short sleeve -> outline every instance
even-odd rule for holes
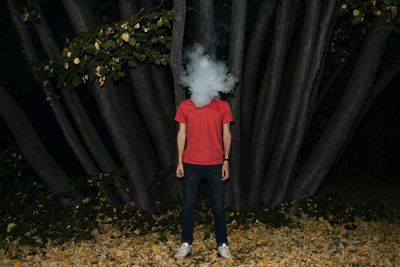
[[[180,122],[184,124],[187,124],[187,117],[183,107],[182,101],[178,106],[175,117],[175,121]]]
[[[223,124],[225,124],[234,120],[230,105],[229,104],[229,103],[225,101],[225,103],[223,111],[223,116],[222,121],[223,119]]]

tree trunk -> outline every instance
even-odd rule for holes
[[[135,0],[119,0],[118,2],[119,10],[121,17],[126,19],[137,12],[137,5]]]
[[[368,97],[367,102],[362,109],[361,113],[357,119],[357,121],[352,128],[348,138],[340,151],[337,156],[334,165],[339,160],[346,150],[347,148],[353,140],[353,138],[359,126],[362,122],[376,101],[381,95],[389,86],[392,81],[400,72],[400,58],[397,61],[384,70],[382,74],[377,78],[375,83]]]
[[[283,73],[284,65],[289,43],[289,33],[291,4],[291,0],[282,0],[278,5],[277,16],[275,25],[274,38],[268,63],[268,66],[265,73],[257,100],[253,132],[252,130],[251,147],[252,154],[247,177],[250,177],[248,201],[249,205],[255,205],[259,199],[259,189],[262,184],[268,162],[267,151],[268,153],[267,145],[271,136],[272,123],[278,99],[280,86]]]
[[[311,195],[315,194],[320,185],[332,167],[338,155],[350,134],[351,130],[360,114],[366,102],[374,80],[378,66],[381,61],[385,46],[389,35],[389,31],[382,31],[377,18],[374,19],[373,23],[355,66],[352,76],[343,95],[341,100],[328,125],[300,173],[287,194],[287,199],[294,199],[304,194]]]
[[[338,1],[330,0],[326,5],[320,21],[318,34],[314,48],[314,55],[306,78],[304,82],[305,84],[303,95],[298,112],[298,120],[294,136],[288,152],[282,174],[277,187],[276,186],[275,193],[271,205],[272,209],[276,207],[281,203],[288,188],[289,182],[293,174],[295,166],[297,161],[300,148],[307,129],[307,122],[309,119],[309,112],[311,108],[311,96],[316,84],[317,78],[321,70],[322,64],[325,58],[326,47],[329,42],[327,42],[329,34],[332,28],[332,25]]]
[[[172,109],[172,101],[166,104],[160,104],[161,96],[166,98],[167,96],[168,88],[160,84],[163,77],[159,70],[153,69],[153,77],[158,80],[154,82],[157,87],[155,89],[164,90],[163,94],[158,92],[159,98],[152,85],[150,71],[152,67],[146,63],[133,69],[128,70],[133,88],[134,94],[138,108],[150,133],[160,162],[161,168],[165,169],[175,165],[173,157],[174,155],[174,125],[172,119],[172,112],[165,114],[165,110]],[[164,199],[168,200],[172,203],[176,202],[182,193],[175,180],[173,183],[164,183]],[[168,101],[168,99],[164,99],[161,101]]]
[[[102,171],[106,172],[111,171],[115,171],[118,169],[116,164],[110,156],[88,115],[83,107],[78,95],[76,91],[69,91],[62,87],[62,95],[73,119],[79,130],[92,156]],[[48,56],[51,60],[55,60],[59,53],[59,49],[48,26],[37,0],[30,0],[31,6],[37,10],[41,16],[41,20],[40,23],[34,23],[35,29]],[[126,203],[131,202],[131,197],[128,191],[128,185],[124,178],[117,175],[115,184],[122,200]],[[103,186],[102,191],[107,193],[111,199],[111,193]]]
[[[18,34],[21,39],[22,45],[23,50],[27,58],[28,63],[29,62],[37,62],[38,60],[36,53],[25,25],[20,21],[20,17],[17,6],[16,5],[15,0],[7,0],[7,5],[8,5],[12,21],[17,30]]]
[[[82,145],[71,124],[67,117],[65,112],[60,102],[55,98],[54,101],[49,105],[68,143],[87,175],[93,176],[98,174],[98,170],[94,163]],[[28,51],[30,63],[37,63],[38,59],[28,32],[25,25],[18,19],[19,17],[15,4],[12,0],[8,0],[11,15],[14,17],[14,22],[20,37],[23,42],[25,51]],[[40,85],[48,96],[50,94],[55,96],[54,90],[50,84],[47,85],[41,84]],[[115,202],[115,199],[107,188],[101,186],[100,188],[110,202]],[[42,31],[40,35],[41,40],[48,44],[52,41],[48,37],[49,31]],[[57,51],[55,44],[54,45],[50,45],[46,51]],[[45,26],[39,26],[39,30],[43,30]]]
[[[150,9],[154,7],[155,3],[155,1],[153,0],[140,0],[141,4],[142,7],[146,9]]]
[[[320,8],[320,0],[311,0],[308,4],[302,35],[299,47],[296,66],[298,66],[294,72],[291,89],[289,95],[288,102],[281,127],[278,134],[278,138],[272,154],[272,160],[269,165],[263,186],[261,188],[263,193],[262,202],[266,205],[270,205],[275,190],[277,186],[281,181],[284,164],[290,150],[290,146],[295,134],[295,131],[298,120],[298,113],[300,109],[304,94],[304,88],[306,79],[312,59],[312,54],[319,22]],[[258,203],[254,200],[249,204],[254,205]],[[283,182],[287,182],[285,179]]]
[[[185,94],[183,88],[179,84],[179,79],[181,74],[183,70],[182,55],[182,50],[184,34],[185,25],[186,9],[186,0],[174,0],[173,11],[175,17],[174,19],[172,31],[172,42],[170,56],[170,64],[173,77],[174,85],[174,91],[175,109],[185,98]],[[177,154],[175,158],[177,160]]]
[[[117,149],[119,155],[124,166],[128,171],[128,179],[133,188],[135,203],[140,209],[152,211],[154,207],[154,202],[150,197],[149,190],[146,183],[151,183],[152,173],[144,172],[140,165],[141,160],[138,160],[140,154],[142,159],[145,154],[152,149],[146,149],[144,144],[138,140],[131,134],[133,128],[128,125],[129,120],[126,120],[126,110],[123,109],[120,102],[120,93],[113,84],[107,82],[107,90],[103,90],[96,81],[93,85],[91,91],[95,98],[112,140]],[[85,21],[86,16],[90,18],[91,14],[85,10],[85,6],[73,5],[81,17],[77,18],[73,15],[69,15],[71,22],[74,26],[74,30],[82,28],[91,23]],[[63,1],[65,7],[68,13],[73,11],[67,1]],[[135,145],[135,150],[132,146]]]
[[[76,124],[91,154],[100,168],[104,172],[117,171],[118,169],[117,165],[110,155],[90,119],[80,100],[76,91],[69,92],[63,88],[62,93],[63,97]],[[132,202],[132,197],[129,191],[129,186],[126,180],[118,174],[116,174],[114,183],[123,202],[128,204]]]
[[[214,5],[214,0],[203,0],[201,1],[193,1],[193,6],[195,10],[194,16],[195,26],[195,41],[201,44],[205,49],[207,53],[214,57],[216,56],[216,37],[215,28]]]
[[[42,44],[49,58],[54,60],[59,54],[59,49],[57,45],[54,40],[54,37],[52,33],[47,24],[40,6],[37,0],[28,0],[27,3],[30,7],[37,11],[40,15],[40,23],[33,23],[35,29],[40,41]]]
[[[0,114],[10,129],[24,157],[39,177],[48,187],[51,192],[55,194],[67,193],[71,190],[73,190],[68,176],[54,160],[46,148],[21,108],[8,92],[0,85]],[[64,206],[68,204],[68,200],[64,198],[62,202]]]
[[[240,116],[240,100],[242,84],[243,60],[243,54],[244,48],[246,23],[247,5],[247,0],[232,0],[231,19],[231,29],[229,45],[229,68],[234,77],[238,78],[238,82],[234,93],[234,97],[229,99],[235,121],[233,126],[231,160],[231,177],[227,184],[226,201],[227,206],[234,206],[237,208],[244,206],[243,184],[245,183],[241,180],[240,169]]]
[[[363,40],[363,38],[357,38],[356,40],[352,42],[349,54],[347,57],[345,62],[343,62],[335,69],[326,83],[323,88],[318,88],[318,90],[313,90],[313,92],[311,98],[311,109],[310,113],[311,113],[310,117],[313,118],[316,112],[328,93],[334,85],[336,81],[341,74],[342,72],[345,68],[349,61],[349,59],[355,52],[359,47]],[[310,124],[310,121],[307,123]],[[316,85],[314,85],[315,89]]]
[[[87,1],[77,0],[62,0],[64,6],[73,28],[75,33],[87,32],[92,29],[99,24],[99,19],[94,16],[93,12],[90,11]]]
[[[250,41],[245,61],[242,85],[243,89],[241,92],[241,106],[240,110],[241,118],[240,122],[241,134],[241,165],[243,170],[249,169],[247,164],[248,158],[244,155],[249,155],[250,140],[253,121],[254,108],[256,104],[255,95],[257,75],[261,57],[262,50],[272,16],[277,0],[263,0],[259,8],[252,32],[250,37]]]
[[[106,76],[106,81],[102,88],[96,79],[91,88],[91,91],[94,96],[111,137],[119,153],[124,166],[128,171],[129,181],[133,189],[133,193],[135,204],[139,209],[147,211],[154,211],[154,201],[150,197],[150,192],[148,186],[149,182],[144,176],[140,165],[140,161],[137,155],[145,155],[146,151],[138,151],[136,144],[131,142],[126,130],[126,126],[123,119],[123,115],[119,113],[124,111],[117,107],[119,106],[116,89],[110,82],[111,78]],[[92,63],[87,66],[92,77],[95,77],[95,66],[91,65]]]
[[[134,69],[129,69],[132,84],[135,97],[140,111],[149,130],[156,147],[159,160],[160,158],[161,167],[164,168],[174,164],[172,158],[173,154],[173,142],[174,138],[173,133],[173,123],[166,121],[160,105],[155,97],[154,90],[151,84],[150,76],[146,67],[146,64],[138,66]]]
[[[124,122],[126,132],[130,143],[136,144],[135,154],[139,159],[139,164],[142,168],[142,170],[148,181],[154,182],[155,172],[160,169],[156,153],[145,125],[142,121],[139,113],[135,108],[137,104],[132,105],[133,97],[133,91],[130,86],[130,80],[126,79],[127,86],[118,85],[114,84],[116,101],[118,104],[117,108],[121,111],[117,112]],[[159,189],[153,192],[156,196],[160,196]]]
[[[148,69],[151,79],[153,89],[154,87],[155,96],[160,106],[162,114],[164,114],[164,120],[170,123],[174,123],[174,113],[175,109],[174,100],[173,94],[169,87],[167,78],[165,72],[165,68],[162,66],[157,66],[153,64],[148,64]]]

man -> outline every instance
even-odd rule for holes
[[[192,253],[193,232],[194,224],[194,210],[196,205],[201,177],[206,177],[211,197],[211,203],[214,220],[214,227],[217,246],[217,254],[225,258],[232,257],[228,246],[226,222],[224,207],[225,186],[224,181],[229,178],[229,157],[232,139],[230,129],[230,122],[233,121],[233,116],[228,102],[214,97],[209,104],[201,108],[196,107],[191,99],[186,99],[179,104],[175,117],[175,121],[179,122],[179,130],[177,136],[178,160],[176,171],[176,176],[181,179],[183,178],[183,202],[181,224],[182,233],[181,240],[181,246],[175,254],[175,258],[184,257]]]

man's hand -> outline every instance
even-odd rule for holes
[[[176,176],[179,178],[183,178],[184,174],[184,172],[183,163],[181,162],[182,163],[178,163],[176,170]]]
[[[222,180],[225,180],[229,178],[230,172],[229,162],[228,161],[224,161],[222,168]]]

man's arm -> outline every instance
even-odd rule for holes
[[[183,163],[183,153],[186,141],[186,124],[180,123],[179,124],[179,129],[177,135],[177,140],[178,160],[178,164],[176,172],[176,176],[180,178],[184,176]],[[182,173],[180,174],[179,175],[179,170]]]
[[[224,154],[224,158],[229,158],[231,148],[232,138],[231,132],[230,129],[230,122],[223,124],[223,138]],[[223,180],[228,179],[229,177],[229,163],[228,161],[224,161],[222,170],[222,174]]]

